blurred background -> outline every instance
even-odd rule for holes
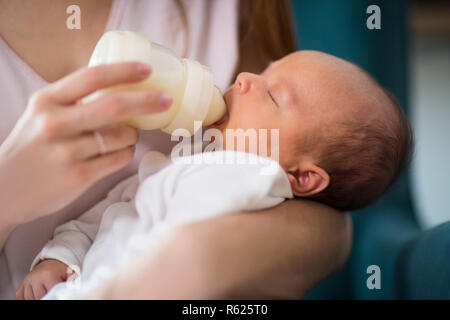
[[[367,70],[395,95],[405,109],[412,124],[415,136],[415,153],[411,168],[379,202],[369,208],[351,213],[354,224],[354,245],[350,259],[345,270],[327,279],[312,291],[306,298],[316,299],[450,299],[450,209],[448,200],[450,196],[450,1],[439,0],[382,0],[378,1],[356,0],[291,0],[300,49],[312,49],[324,51],[357,63]],[[371,15],[365,12],[370,5],[379,5],[381,16],[381,29],[369,30],[366,26],[367,18]],[[367,286],[367,268],[371,265],[378,265],[381,271],[381,288],[370,290]]]
[[[409,65],[410,71],[410,94],[411,116],[416,136],[417,144],[416,154],[413,165],[413,190],[419,221],[423,228],[432,227],[450,219],[450,212],[447,201],[450,193],[450,140],[450,1],[428,1],[422,0],[413,2],[411,6],[409,29],[411,33],[411,55]]]

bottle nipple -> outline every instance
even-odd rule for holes
[[[208,112],[203,122],[203,126],[208,126],[216,122],[225,114],[226,110],[226,105],[222,94],[220,90],[217,86],[214,86],[213,93],[213,95],[211,101]]]

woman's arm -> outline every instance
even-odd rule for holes
[[[157,249],[141,257],[124,268],[114,280],[105,284],[90,297],[97,298],[130,299],[199,299],[246,298],[258,299],[265,298],[301,298],[323,279],[343,268],[350,253],[352,240],[352,224],[349,215],[317,203],[305,200],[290,200],[274,208],[258,212],[242,213],[221,217],[184,226],[171,233]]]

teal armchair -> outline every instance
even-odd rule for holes
[[[450,221],[432,229],[424,231],[418,225],[410,191],[410,181],[408,171],[377,203],[366,209],[350,213],[354,223],[354,241],[352,253],[344,270],[322,282],[307,295],[306,299],[450,299]],[[300,49],[311,49],[324,51],[359,64],[394,94],[408,113],[408,41],[407,18],[408,2],[404,0],[382,0],[378,1],[356,0],[292,0],[292,4]],[[381,10],[381,30],[369,30],[366,26],[367,6],[377,4]],[[381,289],[368,289],[366,282],[369,276],[366,268],[371,265],[380,266],[381,276]]]

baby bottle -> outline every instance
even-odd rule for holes
[[[145,37],[137,33],[129,31],[109,31],[102,36],[96,46],[89,62],[89,66],[128,61],[139,61],[149,64],[152,68],[152,74],[146,79],[137,83],[116,86],[98,91],[85,98],[83,102],[91,101],[110,91],[117,90],[135,90],[151,88],[166,93],[172,97],[173,102],[169,109],[160,113],[138,116],[128,119],[124,123],[134,127],[147,130],[160,129],[170,134],[176,129],[182,128],[186,130],[179,130],[176,135],[194,135],[194,121],[202,121],[205,127],[219,120],[224,114],[226,110],[225,102],[220,91],[214,84],[211,69],[193,60],[179,58],[174,52],[167,48],[151,42]]]

